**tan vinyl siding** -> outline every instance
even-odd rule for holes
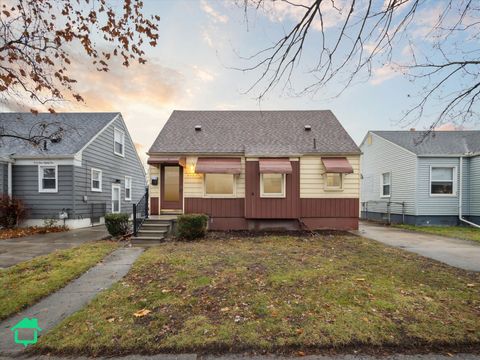
[[[343,175],[343,190],[325,190],[324,177],[325,170],[320,156],[304,156],[300,158],[300,198],[359,198],[360,178],[360,156],[348,156],[347,158],[355,173]]]
[[[197,157],[186,157],[186,168],[184,172],[184,190],[183,188],[185,198],[201,198],[208,197],[204,195],[204,178],[203,174],[197,174],[193,172],[195,168]],[[236,176],[235,175],[236,183],[236,193],[235,198],[245,198],[245,158],[241,158],[241,174]]]
[[[150,165],[148,171],[149,195],[151,197],[160,197],[160,173],[159,166],[157,165]],[[151,180],[153,176],[159,177],[158,178],[158,185],[154,186],[151,185]]]

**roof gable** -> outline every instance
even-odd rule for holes
[[[430,155],[434,156],[443,155],[457,155],[469,153],[480,153],[480,131],[476,130],[470,131],[439,131],[431,132],[423,139],[425,132],[421,131],[370,131],[377,135],[419,156],[426,156]]]
[[[48,142],[46,151],[43,145],[36,146],[24,140],[5,137],[0,140],[0,155],[8,156],[12,155],[25,157],[30,156],[34,157],[41,156],[62,156],[73,155],[80,151],[83,147],[109,124],[119,113],[56,113],[55,114],[45,113],[34,114],[30,113],[0,113],[0,125],[5,133],[16,134],[27,138],[29,133],[38,134],[41,130],[42,126],[46,125],[46,133],[56,131],[61,127],[64,131],[61,140],[55,143]]]
[[[327,110],[320,111],[174,111],[151,147],[148,153],[240,153],[252,156],[273,156],[298,155],[308,153],[360,153],[359,149],[331,111]],[[202,126],[200,132],[194,128],[198,125]],[[305,130],[305,125],[310,125],[312,130]]]

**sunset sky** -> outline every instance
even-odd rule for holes
[[[160,15],[160,37],[157,47],[147,49],[147,65],[133,65],[127,69],[115,63],[109,73],[99,73],[80,61],[76,63],[74,71],[79,82],[78,90],[86,100],[86,105],[65,104],[62,109],[66,111],[118,111],[122,113],[131,133],[141,152],[145,153],[174,109],[202,110],[206,109],[231,110],[312,109],[331,109],[358,144],[369,129],[403,129],[413,127],[420,129],[428,127],[435,109],[429,109],[422,120],[415,124],[399,124],[404,111],[408,109],[419,85],[411,82],[400,73],[387,66],[377,68],[370,79],[352,86],[339,97],[333,97],[336,93],[333,86],[312,96],[291,96],[275,88],[260,103],[256,98],[258,91],[245,93],[257,78],[259,73],[247,73],[233,69],[247,66],[240,56],[247,57],[272,44],[291,26],[298,15],[286,8],[276,8],[274,12],[259,11],[251,13],[247,24],[243,9],[230,2],[202,0],[151,1],[145,1],[146,12]],[[307,74],[297,78],[297,85],[307,84],[310,79]],[[436,13],[432,11],[418,17],[426,21]],[[304,56],[313,58],[315,54],[307,52]],[[466,125],[478,129],[479,123]]]

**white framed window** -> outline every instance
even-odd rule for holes
[[[436,167],[432,166],[430,169],[430,196],[456,196],[456,167]]]
[[[276,197],[281,198],[285,197],[285,174],[271,173],[264,173],[260,175],[260,197]]]
[[[96,192],[101,192],[102,190],[102,171],[98,169],[94,168],[91,168],[91,191]]]
[[[325,190],[334,190],[338,191],[343,189],[343,175],[340,173],[325,173]]]
[[[125,133],[121,130],[117,128],[114,128],[114,152],[115,154],[120,156],[124,156],[125,150]]]
[[[126,176],[125,179],[125,200],[129,200],[128,201],[132,199],[132,178],[128,176]]]
[[[381,178],[381,183],[380,196],[383,198],[389,198],[391,195],[391,173],[389,172],[385,173],[382,173]]]
[[[120,184],[112,184],[112,200],[111,207],[112,213],[120,213],[121,211],[121,189]]]
[[[235,176],[232,174],[219,174],[209,173],[205,175],[205,179],[204,183],[205,187],[204,192],[206,196],[219,197],[231,197],[235,196],[236,187],[235,182]]]
[[[58,165],[38,165],[38,182],[39,192],[50,193],[54,193],[58,192]]]

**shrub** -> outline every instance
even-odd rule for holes
[[[177,232],[179,237],[189,240],[193,240],[205,236],[207,229],[208,220],[208,216],[203,214],[186,214],[178,216],[177,221]]]
[[[110,235],[115,237],[125,235],[130,231],[129,215],[125,213],[110,213],[105,215],[105,224]]]
[[[10,229],[15,227],[19,225],[25,218],[27,212],[24,204],[22,200],[4,194],[0,196],[0,226],[4,228]]]

